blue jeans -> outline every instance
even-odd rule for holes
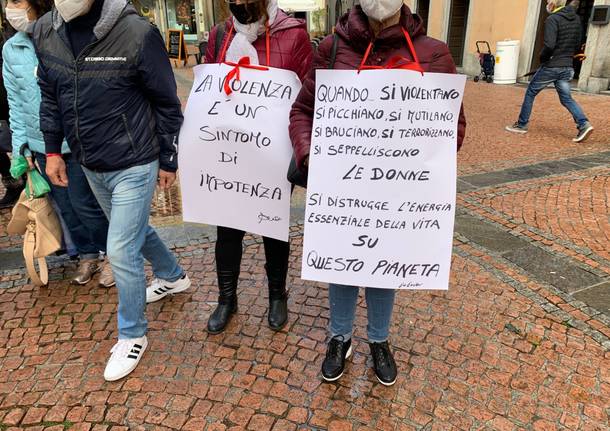
[[[354,319],[359,291],[359,287],[334,284],[329,284],[329,290],[330,312],[330,331],[332,337],[339,335],[343,336],[345,340],[351,338]],[[396,291],[392,289],[370,288],[365,288],[365,295],[367,306],[367,315],[368,319],[367,332],[369,342],[382,342],[388,339],[395,295]]]
[[[155,190],[159,168],[158,160],[147,164],[133,167],[123,170],[108,172],[96,172],[83,168],[93,191],[110,222],[107,253],[111,264],[119,295],[118,316],[119,339],[139,338],[147,333],[147,321],[145,316],[146,298],[146,279],[144,269],[144,258],[152,264],[154,275],[158,278],[172,282],[181,278],[184,272],[173,255],[148,223],[152,197]]]
[[[68,187],[62,187],[53,185],[46,175],[46,155],[39,153],[33,153],[34,158],[40,169],[44,178],[51,186],[51,196],[59,208],[61,216],[67,227],[71,238],[81,259],[91,259],[99,257],[100,251],[106,252],[107,247],[108,221],[93,193],[79,163],[69,154],[63,156],[68,178]]]
[[[578,128],[584,127],[588,120],[581,108],[572,97],[570,83],[574,75],[574,71],[572,67],[562,67],[554,68],[540,67],[533,77],[527,89],[519,117],[518,122],[519,126],[525,126],[528,124],[531,114],[535,97],[545,88],[550,84],[553,83],[558,94],[561,104],[571,113]]]

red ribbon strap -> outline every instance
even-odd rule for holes
[[[220,54],[220,57],[217,57],[217,61],[220,63],[224,62],[226,56],[226,52],[228,48],[234,29],[234,26],[231,22],[228,35],[227,35]]]
[[[410,60],[402,56],[397,55],[392,57],[385,66],[367,65],[365,64],[369,56],[373,46],[373,42],[370,42],[358,69],[358,73],[363,70],[395,69],[402,69],[411,70],[419,72],[423,75],[424,71],[420,63],[416,52],[409,34],[403,27],[402,30],[413,58],[413,61]]]
[[[270,69],[267,67],[250,64],[250,59],[248,56],[244,56],[237,63],[229,62],[225,62],[226,65],[234,66],[232,70],[227,74],[224,83],[224,90],[227,95],[231,95],[232,91],[230,83],[233,79],[240,81],[240,69],[241,67],[250,69],[261,70],[265,71]]]

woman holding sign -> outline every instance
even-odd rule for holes
[[[236,63],[244,57],[249,57],[251,63],[294,71],[302,81],[309,70],[313,53],[305,23],[301,20],[290,17],[278,8],[277,0],[229,0],[229,7],[233,15],[226,23],[215,27],[211,32],[206,53],[205,63],[214,63],[228,61]],[[218,305],[208,321],[208,332],[215,334],[222,332],[237,309],[237,287],[242,255],[242,243],[245,231],[219,226],[217,231],[216,258],[219,293]],[[280,330],[286,324],[288,315],[286,282],[288,267],[289,243],[270,238],[264,237],[264,243],[269,291],[269,304],[268,323],[273,330]]]
[[[290,133],[293,144],[297,165],[303,171],[307,170],[311,144],[316,85],[316,69],[408,69],[415,72],[403,72],[408,73],[436,72],[456,74],[456,69],[446,44],[426,36],[421,18],[411,12],[402,0],[361,0],[360,5],[353,8],[338,21],[335,34],[322,41],[314,58],[313,69],[305,81],[291,112]],[[352,329],[359,291],[359,287],[334,284],[329,285],[330,317],[330,339],[322,369],[323,378],[328,381],[334,381],[340,378],[344,372],[345,362],[352,352]],[[365,291],[368,319],[367,333],[376,376],[381,383],[388,386],[395,383],[397,376],[397,367],[388,343],[389,332],[396,290],[366,287]],[[457,133],[457,148],[461,146],[465,131],[465,119],[461,111]],[[417,104],[412,101],[400,102],[396,100],[397,108]]]

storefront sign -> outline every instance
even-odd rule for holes
[[[186,49],[184,41],[184,34],[182,30],[173,30],[168,30],[167,45],[168,55],[170,59],[175,59],[179,61],[187,59]]]

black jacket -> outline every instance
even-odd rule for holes
[[[572,67],[573,63],[573,57],[578,51],[582,43],[582,30],[580,17],[576,13],[575,9],[571,6],[566,6],[559,11],[550,15],[545,21],[544,36],[544,46],[540,54],[540,60],[543,66],[548,67]]]
[[[2,68],[3,59],[2,58],[2,50],[5,40],[5,36],[0,31],[0,120],[5,120],[5,121],[9,119],[9,108],[6,90],[4,86],[4,82],[3,77],[1,72]]]
[[[42,95],[40,119],[47,152],[59,153],[64,136],[73,153],[85,167],[98,171],[114,171],[148,163],[159,158],[161,168],[170,172],[177,169],[177,151],[178,135],[183,119],[180,102],[177,96],[175,80],[162,38],[157,28],[136,13],[135,9],[124,0],[105,0],[101,16],[94,29],[95,39],[75,60],[66,32],[65,24],[55,9],[39,19],[34,30],[34,40],[40,62],[38,74]]]

